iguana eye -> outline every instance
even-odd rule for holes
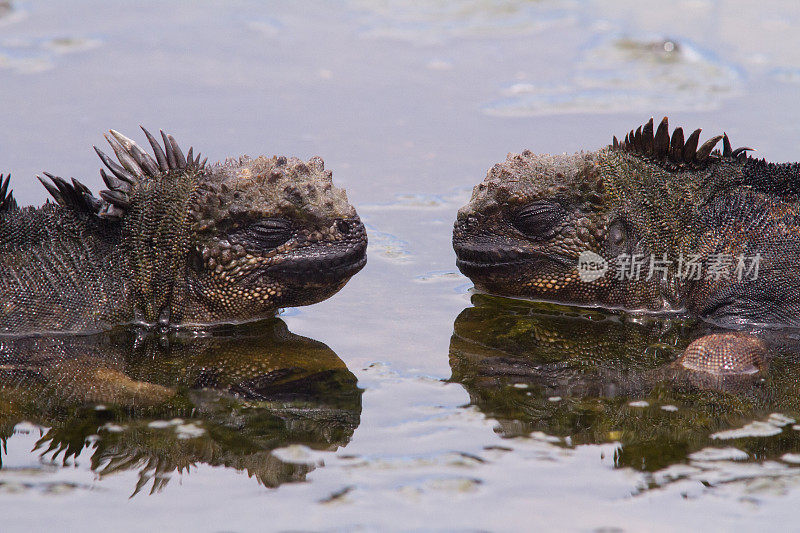
[[[293,226],[289,220],[277,219],[262,219],[236,231],[228,235],[228,240],[233,244],[239,244],[243,246],[247,249],[270,249],[275,248],[283,244],[289,240],[293,234]]]
[[[511,222],[521,232],[531,237],[537,237],[541,238],[551,236],[556,227],[563,221],[565,214],[563,207],[557,203],[545,201],[537,201],[526,206],[518,210],[513,216]]]

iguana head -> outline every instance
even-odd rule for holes
[[[470,202],[459,210],[453,236],[458,268],[474,282],[477,288],[494,293],[577,304],[632,308],[662,309],[668,306],[659,279],[621,279],[610,274],[590,280],[580,275],[579,261],[593,261],[608,266],[621,255],[640,254],[646,258],[680,250],[681,238],[691,234],[691,230],[680,226],[692,223],[694,204],[701,201],[697,191],[708,186],[709,178],[734,182],[743,175],[739,167],[747,149],[731,150],[727,136],[714,137],[698,148],[699,129],[685,140],[680,127],[670,136],[666,117],[654,132],[652,120],[626,136],[625,140],[596,151],[562,155],[510,154],[505,161],[492,167],[484,181],[475,187]],[[724,138],[724,152],[711,152],[719,140]]]
[[[453,238],[458,268],[474,282],[479,289],[502,294],[568,301],[582,302],[592,297],[580,281],[576,268],[579,255],[585,250],[598,250],[610,240],[609,228],[612,221],[608,194],[603,182],[599,157],[594,153],[579,153],[571,155],[537,155],[525,150],[522,154],[509,154],[506,161],[493,167],[484,181],[475,187],[470,202],[459,210]]]
[[[332,186],[332,176],[317,156],[306,162],[291,157],[243,157],[208,166],[190,149],[185,157],[172,136],[163,134],[163,147],[145,130],[155,156],[150,156],[131,140],[112,130],[107,138],[120,163],[96,150],[110,172],[100,171],[109,189],[101,192],[99,201],[77,181],[70,185],[56,177],[47,187],[60,203],[81,207],[122,230],[119,245],[125,262],[124,275],[132,300],[134,320],[164,325],[246,321],[272,315],[278,308],[311,304],[326,299],[342,288],[366,263],[367,233],[354,208],[348,202],[345,191]]]
[[[298,158],[274,157],[243,158],[208,168],[202,175],[188,210],[189,235],[193,236],[188,248],[188,283],[197,306],[224,310],[225,314],[246,316],[259,308],[273,310],[277,307],[308,305],[326,299],[342,288],[349,278],[365,266],[367,239],[366,231],[353,206],[348,203],[345,191],[332,185],[331,172],[325,170],[322,159],[315,157],[304,163]]]

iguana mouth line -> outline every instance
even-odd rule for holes
[[[276,275],[283,279],[294,279],[301,280],[306,282],[321,279],[343,279],[351,277],[361,270],[366,264],[367,260],[366,253],[362,252],[349,257],[346,257],[342,260],[326,264],[321,264],[316,262],[298,261],[286,262],[266,269],[272,275]]]
[[[529,259],[522,259],[511,261],[499,262],[461,259],[457,259],[456,264],[459,268],[463,267],[474,268],[493,268],[518,265],[526,263]]]
[[[488,256],[482,257],[473,256],[469,258],[458,257],[458,252],[457,255],[456,266],[460,269],[464,268],[475,269],[494,269],[506,267],[512,267],[520,265],[529,265],[532,261],[544,263],[555,263],[572,267],[577,263],[566,258],[554,256],[550,256],[538,253],[529,253],[518,258],[509,260],[497,259]]]

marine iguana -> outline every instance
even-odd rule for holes
[[[278,308],[313,304],[335,294],[366,262],[367,232],[343,190],[332,186],[332,176],[317,156],[307,162],[281,156],[250,158],[245,156],[209,166],[190,148],[185,156],[173,137],[162,132],[163,146],[142,127],[153,150],[152,157],[131,140],[112,129],[106,137],[119,162],[94,147],[109,172],[100,171],[107,188],[96,197],[82,183],[45,173],[48,179],[39,179],[56,201],[38,208],[17,206],[9,190],[9,178],[0,178],[0,334],[101,331],[117,324],[134,323],[163,327],[247,321],[273,315]]]
[[[800,163],[774,164],[748,156],[746,147],[733,149],[727,134],[714,136],[699,147],[699,128],[686,137],[681,127],[670,133],[666,116],[654,130],[653,119],[598,151],[559,155],[509,154],[505,162],[495,165],[482,183],[475,187],[470,202],[459,211],[452,238],[459,268],[480,289],[497,294],[581,305],[660,313],[686,313],[730,330],[800,326],[800,298],[795,294],[800,286]],[[695,340],[679,359],[689,369],[722,374],[756,371],[767,349],[765,343],[748,333],[724,331]],[[714,148],[722,140],[722,151]]]

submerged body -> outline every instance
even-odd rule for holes
[[[800,165],[774,164],[746,156],[747,147],[733,150],[726,135],[714,137],[698,148],[699,129],[685,139],[680,127],[670,135],[665,117],[655,132],[651,121],[605,149],[560,156],[517,154],[491,169],[485,181],[475,188],[470,203],[459,211],[453,238],[459,267],[480,289],[505,295],[636,311],[685,313],[731,329],[800,326],[800,202]],[[720,373],[751,370],[755,362],[753,354],[765,348],[750,336],[735,334],[705,336],[687,349],[683,363],[690,368]],[[713,149],[722,140],[722,151]]]
[[[344,191],[334,187],[319,157],[306,162],[286,157],[241,158],[209,166],[192,155],[192,148],[185,157],[172,137],[162,133],[164,148],[145,130],[155,155],[151,157],[129,139],[114,131],[107,137],[120,163],[97,151],[110,172],[100,171],[108,188],[96,199],[84,185],[50,176],[50,182],[42,181],[57,201],[38,208],[18,208],[5,187],[0,189],[0,334],[100,331],[122,323],[167,326],[240,322],[272,316],[280,307],[306,305],[321,301],[338,291],[366,262],[366,231]]]

